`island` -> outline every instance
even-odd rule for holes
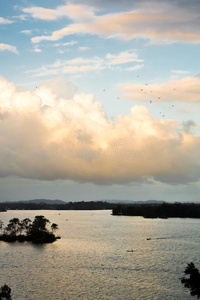
[[[115,207],[112,210],[112,215],[117,216],[115,215],[121,216],[119,215],[130,216],[141,216],[145,218],[160,218],[164,219],[169,218],[200,218],[200,204],[194,203],[181,203],[177,202],[173,203],[165,203],[165,202],[161,204],[152,203],[142,204],[119,204]]]
[[[35,243],[51,243],[55,241],[61,237],[55,235],[54,233],[58,230],[58,225],[54,223],[51,224],[50,229],[47,228],[47,224],[50,224],[50,221],[40,214],[39,216],[36,216],[33,222],[28,218],[26,218],[21,221],[17,218],[15,218],[11,219],[6,227],[4,227],[4,225],[2,221],[0,221],[0,230],[1,232],[0,237],[0,241],[11,242],[26,242],[24,241]]]

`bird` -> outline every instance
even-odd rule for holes
[[[152,103],[152,100],[150,100],[150,103]]]

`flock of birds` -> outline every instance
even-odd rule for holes
[[[147,94],[146,90],[145,92],[143,88],[142,90],[141,88],[140,92],[144,92],[146,94]],[[153,102],[153,100],[149,100],[149,103],[152,104]],[[163,119],[165,117],[164,113],[163,115],[161,111],[160,114],[162,114]],[[156,99],[160,100],[162,98],[160,96]],[[103,92],[107,91],[105,89],[104,88]],[[173,103],[171,107],[174,107],[174,105]],[[151,93],[153,93],[152,89],[150,92]],[[145,85],[148,86],[147,82]],[[174,87],[174,92],[176,90]],[[120,99],[118,96],[117,99]],[[136,76],[139,77],[139,75]]]

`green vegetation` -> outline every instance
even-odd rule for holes
[[[182,284],[184,284],[184,286],[190,290],[191,297],[192,296],[197,296],[197,298],[200,298],[200,275],[199,271],[195,266],[193,262],[192,262],[188,264],[184,272],[185,275],[188,276],[189,274],[189,277],[188,277],[182,276],[184,277],[180,278]]]
[[[5,285],[1,287],[0,290],[0,300],[6,300],[4,299],[8,300],[12,300],[11,295],[11,289],[7,286],[9,285]]]
[[[121,204],[117,205],[112,211],[113,215],[117,215],[138,216],[142,216],[145,218],[166,218],[170,217],[191,218],[200,218],[200,204],[188,203],[179,203],[175,202],[177,203],[173,203],[153,204],[139,204],[141,205],[135,204],[129,205],[125,204],[121,205]]]
[[[51,230],[47,229],[47,224],[51,222],[43,216],[36,216],[33,222],[28,218],[23,219],[25,220],[20,221],[18,218],[14,218],[9,221],[8,225],[4,228],[3,227],[3,223],[4,222],[0,221],[0,229],[1,231],[0,240],[8,242],[13,242],[17,241],[21,242],[28,241],[35,243],[51,243],[60,237],[56,237],[54,233],[58,228],[58,225],[54,223],[51,226]]]

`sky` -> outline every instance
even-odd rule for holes
[[[200,105],[200,0],[162,0],[123,0],[107,0],[37,1],[18,0],[14,1],[0,0],[0,184],[0,201],[13,201],[43,198],[69,201],[124,200],[162,200],[170,202],[200,202],[200,125],[199,121]]]

